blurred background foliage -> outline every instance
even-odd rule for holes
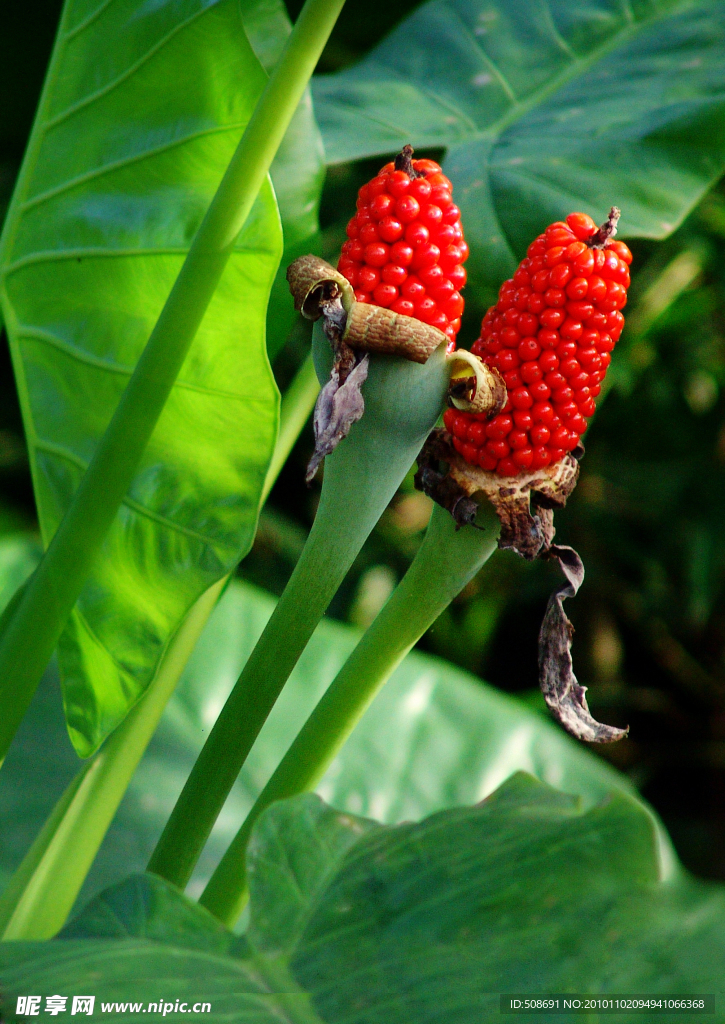
[[[576,628],[575,667],[598,719],[631,728],[630,739],[597,752],[625,772],[660,813],[686,866],[703,877],[725,879],[725,539],[721,525],[725,512],[725,189],[721,184],[710,193],[675,234],[663,243],[632,242],[636,268],[623,338],[617,349],[605,397],[589,430],[581,483],[564,513],[557,516],[559,539],[578,548],[587,568],[587,581],[569,611]],[[548,595],[557,580],[552,567],[525,564],[514,556],[500,553],[431,629],[420,645],[540,707],[536,682],[536,637]],[[33,5],[8,5],[0,50],[0,215],[4,215],[32,120],[60,10],[60,0],[39,0]],[[365,547],[330,609],[332,617],[366,627],[406,570],[420,542],[431,509],[427,499],[413,490],[411,474]],[[320,483],[305,489],[303,471],[311,450],[311,431],[306,429],[263,510],[255,546],[239,570],[242,577],[280,594],[300,552],[316,506]],[[6,534],[34,524],[34,502],[5,334],[0,347],[0,531]],[[411,0],[370,0],[365,5],[347,4],[318,70],[336,71],[354,62],[417,5]],[[334,166],[329,171],[321,209],[322,255],[335,259],[359,186],[379,168],[376,162]],[[308,349],[309,332],[300,322],[274,365],[282,390],[288,384]],[[477,325],[468,318],[462,343],[475,338]],[[287,0],[291,16],[296,17],[302,2]]]

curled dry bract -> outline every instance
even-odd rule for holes
[[[580,740],[599,743],[616,741],[627,735],[627,731],[598,723],[590,714],[585,695],[587,689],[579,684],[573,672],[571,653],[573,628],[563,609],[563,599],[575,596],[584,578],[584,566],[579,556],[571,547],[554,545],[553,510],[564,506],[578,479],[579,467],[577,458],[569,454],[553,466],[508,478],[472,466],[457,453],[446,430],[437,429],[430,435],[419,458],[416,485],[449,511],[459,527],[474,523],[478,501],[487,500],[493,504],[501,523],[499,547],[512,550],[528,560],[536,558],[556,559],[567,581],[551,595],[539,634],[539,680],[543,695],[552,713],[565,729]]]
[[[288,269],[287,276],[296,309],[312,321],[323,318],[324,330],[333,350],[334,361],[330,379],[321,392],[316,405],[314,420],[315,448],[305,476],[309,482],[324,459],[348,433],[353,423],[360,419],[364,411],[364,401],[361,389],[367,375],[367,354],[395,355],[423,365],[440,345],[449,343],[448,337],[438,329],[413,318],[370,304],[357,302],[352,288],[346,278],[321,258],[310,255],[295,260]],[[463,397],[464,407],[495,413],[505,404],[506,394],[502,378],[475,357],[469,357],[476,364],[469,374],[474,380]]]

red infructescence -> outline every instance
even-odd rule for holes
[[[502,374],[510,397],[502,412],[492,418],[448,409],[443,420],[457,450],[467,462],[503,476],[514,476],[555,464],[576,447],[595,410],[595,402],[625,320],[620,310],[626,305],[631,254],[625,243],[608,238],[600,244],[591,244],[599,229],[588,215],[574,212],[563,222],[552,223],[532,244],[512,279],[501,285],[498,302],[485,313],[480,336],[471,351]]]
[[[460,222],[460,211],[453,202],[451,183],[436,162],[427,159],[411,160],[405,149],[397,161],[386,164],[377,176],[359,190],[356,213],[347,224],[347,238],[337,268],[352,284],[358,302],[374,304],[420,320],[443,331],[450,339],[449,351],[454,348],[464,306],[461,290],[466,281],[465,261],[469,253]]]

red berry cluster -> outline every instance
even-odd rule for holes
[[[508,401],[502,412],[492,418],[448,409],[443,419],[455,446],[466,461],[503,476],[513,476],[554,464],[576,447],[595,410],[595,401],[611,360],[611,353],[622,331],[632,253],[625,244],[607,237],[606,225],[600,229],[588,215],[573,212],[564,222],[552,223],[532,244],[512,279],[502,284],[497,304],[488,310],[483,320],[481,334],[471,351],[502,374],[508,390]]]
[[[426,159],[410,160],[411,148],[407,147],[394,162],[386,164],[377,176],[359,190],[356,213],[346,226],[348,239],[343,246],[338,268],[354,287],[357,301],[377,305],[420,320],[445,332],[454,348],[464,306],[460,291],[467,279],[463,265],[469,251],[463,237],[458,206],[453,204],[451,183],[436,162]]]

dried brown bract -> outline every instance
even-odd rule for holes
[[[287,277],[296,308],[306,318],[314,321],[322,318],[324,330],[333,350],[334,361],[330,379],[321,392],[316,405],[314,420],[315,448],[305,476],[310,481],[322,461],[348,433],[351,427],[364,414],[364,401],[361,389],[367,377],[369,354],[393,355],[423,364],[438,347],[449,342],[447,334],[416,319],[370,304],[356,302],[352,287],[344,276],[319,257],[309,255],[295,260],[288,268]],[[469,357],[475,364],[468,374],[474,378],[462,390],[462,408],[475,405],[476,411],[498,412],[507,399],[502,377],[475,357]]]
[[[553,511],[565,505],[577,482],[579,471],[578,460],[572,453],[553,466],[509,478],[485,471],[466,462],[455,449],[448,431],[439,428],[431,433],[419,457],[415,485],[449,511],[459,527],[474,523],[478,502],[488,500],[493,505],[501,523],[499,547],[512,550],[528,560],[536,558],[556,559],[567,581],[550,598],[539,635],[539,681],[545,700],[555,718],[576,738],[589,742],[610,742],[623,738],[628,731],[600,724],[590,715],[585,696],[586,689],[574,677],[571,655],[573,628],[563,609],[563,599],[575,596],[584,578],[584,567],[579,556],[572,548],[554,544]]]

